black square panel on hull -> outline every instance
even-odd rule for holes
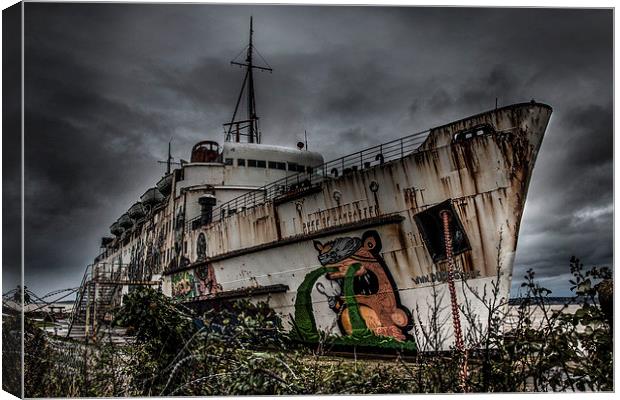
[[[416,223],[424,241],[426,247],[434,263],[442,261],[446,259],[444,232],[443,223],[441,212],[445,210],[450,213],[449,223],[449,227],[452,239],[452,252],[455,256],[471,249],[467,236],[460,220],[452,204],[452,199],[448,200],[429,208],[419,213],[414,216]]]

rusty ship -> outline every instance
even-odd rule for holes
[[[124,295],[140,285],[153,286],[177,301],[199,310],[241,298],[266,302],[283,317],[284,326],[306,342],[317,342],[322,333],[341,342],[377,348],[447,349],[456,342],[448,295],[451,281],[454,300],[476,311],[478,322],[462,318],[463,331],[473,324],[485,325],[485,292],[496,286],[499,297],[508,300],[521,218],[535,161],[553,109],[535,101],[501,107],[400,138],[325,163],[321,154],[303,149],[303,143],[289,147],[263,144],[256,113],[253,69],[272,70],[254,63],[252,29],[245,61],[232,63],[245,69],[244,83],[231,120],[225,124],[224,143],[205,139],[191,149],[190,161],[173,166],[169,155],[167,173],[110,226],[111,235],[102,238],[100,255],[87,267],[75,303],[68,334],[73,337],[93,337],[110,320],[112,311],[121,304]],[[424,332],[439,321],[442,339],[433,344]],[[247,98],[247,116],[238,116],[243,97]]]

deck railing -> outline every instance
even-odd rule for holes
[[[211,223],[241,211],[266,203],[280,197],[292,196],[298,193],[304,192],[313,187],[318,187],[323,181],[336,178],[402,158],[416,151],[426,138],[431,130],[426,130],[359,151],[314,167],[308,171],[300,172],[278,180],[237,197],[216,207],[212,211]],[[200,225],[201,216],[187,221],[187,229],[194,229]]]
[[[83,278],[81,282],[80,287],[76,295],[72,312],[69,322],[69,326],[67,334],[67,338],[69,336],[73,327],[76,322],[76,319],[80,311],[82,301],[85,295],[89,295],[86,293],[87,287],[86,282],[90,281],[91,275],[91,269],[92,265],[88,265],[84,273]]]
[[[124,284],[133,284],[147,281],[140,279],[131,276],[131,265],[127,264],[111,263],[101,263],[87,265],[86,269],[74,302],[74,306],[69,321],[69,328],[67,334],[68,337],[75,325],[81,322],[86,324],[86,321],[78,321],[79,315],[85,307],[90,308],[94,307],[95,303],[101,304],[101,298],[98,298],[93,286],[92,292],[89,292],[89,287],[97,283],[113,286],[107,300],[109,304],[102,304],[105,306],[116,305],[120,304],[122,291],[119,291]],[[93,298],[89,298],[92,294]]]

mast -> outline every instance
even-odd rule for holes
[[[171,141],[169,141],[168,150],[167,166],[166,175],[170,174],[171,170],[171,163],[172,159],[171,152]]]
[[[246,136],[249,143],[260,143],[261,139],[258,124],[258,117],[256,111],[256,105],[254,84],[253,71],[255,69],[272,72],[271,68],[254,65],[253,55],[254,51],[253,36],[253,16],[250,20],[249,42],[247,49],[245,62],[241,63],[233,60],[231,64],[246,68],[246,72],[231,121],[223,126],[227,129],[225,140],[230,141],[240,142],[242,136]],[[238,109],[245,90],[247,85],[247,119],[243,120],[236,120]]]
[[[255,108],[255,99],[253,79],[253,61],[252,57],[253,53],[253,16],[250,19],[250,29],[248,50],[246,60],[248,67],[248,114],[248,118],[251,122],[249,128],[249,142],[253,142],[255,132],[258,133],[258,123]],[[259,141],[259,137],[256,138],[257,144]]]
[[[182,159],[181,162],[177,162],[173,161],[175,159],[174,158],[171,153],[171,143],[172,139],[171,138],[168,144],[168,153],[166,161],[161,160],[157,161],[158,163],[162,164],[166,164],[166,174],[164,175],[168,175],[171,173],[172,165],[182,165],[183,161]]]

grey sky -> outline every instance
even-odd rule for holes
[[[496,9],[349,7],[73,4],[25,4],[26,195],[26,284],[37,293],[79,285],[84,268],[98,252],[99,240],[114,220],[162,175],[167,142],[173,138],[173,155],[187,159],[192,145],[203,138],[222,140],[222,123],[229,121],[242,79],[242,71],[228,63],[246,46],[249,16],[254,15],[257,48],[275,71],[256,75],[257,102],[264,142],[294,145],[308,130],[310,148],[324,153],[326,160],[494,107],[496,96],[502,105],[534,99],[552,105],[554,113],[535,168],[522,227],[514,274],[515,287],[530,266],[557,295],[568,295],[568,258],[577,254],[586,264],[611,265],[613,252],[612,11],[606,10]]]

